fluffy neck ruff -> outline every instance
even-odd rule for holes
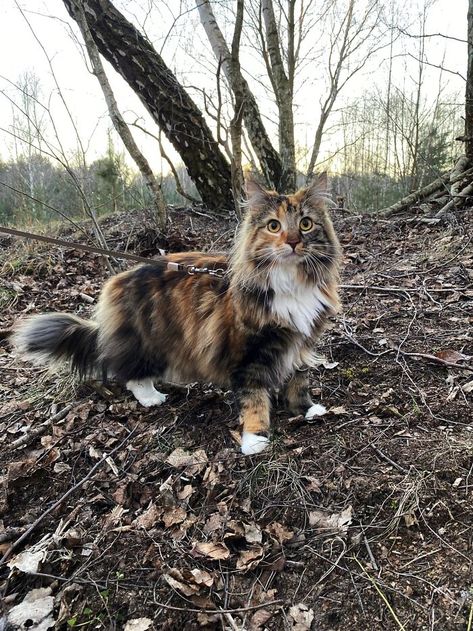
[[[336,313],[339,307],[337,291],[338,273],[338,266],[335,262],[331,267],[325,266],[317,276],[308,274],[303,261],[289,263],[283,261],[263,267],[250,259],[244,238],[239,238],[231,258],[230,273],[230,284],[242,318],[246,324],[255,328],[260,328],[269,324],[291,329],[306,337],[311,336],[321,318]]]

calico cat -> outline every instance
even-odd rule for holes
[[[143,264],[110,278],[104,286],[93,319],[87,321],[73,315],[56,313],[32,316],[16,325],[12,340],[18,350],[39,363],[65,363],[81,377],[107,375],[125,384],[143,406],[161,405],[167,397],[155,389],[153,381],[210,382],[234,390],[239,401],[242,430],[241,450],[245,455],[261,452],[269,443],[271,394],[278,389],[290,412],[312,418],[325,412],[323,406],[314,404],[308,393],[307,371],[299,370],[314,362],[313,348],[330,315],[336,313],[339,307],[337,288],[341,249],[328,213],[327,181],[325,173],[306,188],[288,196],[268,191],[253,181],[247,183],[246,212],[231,255],[196,252],[168,254],[165,261],[226,271],[221,278],[209,275],[191,275],[150,264]]]

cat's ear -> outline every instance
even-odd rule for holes
[[[251,177],[248,177],[245,182],[246,200],[246,205],[250,208],[259,208],[267,204],[271,196],[256,180]]]
[[[316,208],[326,207],[331,198],[330,197],[327,172],[323,172],[313,178],[307,186],[296,193],[296,197],[298,197],[301,202],[304,202]]]

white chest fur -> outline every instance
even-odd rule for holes
[[[270,285],[274,291],[274,295],[271,309],[279,321],[288,325],[305,335],[310,335],[314,321],[326,308],[331,306],[329,301],[326,297],[317,287],[300,283],[296,276],[296,268],[292,266],[285,268],[281,266],[273,270],[270,275]]]

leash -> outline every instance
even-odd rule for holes
[[[150,264],[172,271],[184,272],[189,275],[206,274],[214,277],[223,278],[225,274],[225,270],[221,268],[214,269],[206,267],[202,268],[166,260],[162,255],[160,258],[151,259],[139,256],[131,253],[109,250],[98,247],[67,241],[60,239],[32,233],[11,228],[0,226],[0,233],[9,235],[57,245],[63,247],[120,259],[130,260],[136,262]]]

